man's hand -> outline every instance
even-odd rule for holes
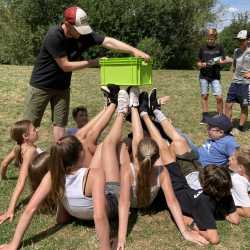
[[[198,62],[197,65],[199,69],[206,68],[207,67],[207,63],[203,62]]]
[[[99,67],[99,58],[94,59],[88,60],[89,66],[87,67]]]
[[[137,49],[134,49],[133,52],[133,56],[136,57],[143,58],[145,62],[146,61],[147,62],[151,59],[149,55]]]
[[[250,71],[246,73],[242,76],[245,77],[243,78],[250,79]]]

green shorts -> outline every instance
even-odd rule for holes
[[[69,111],[70,93],[70,89],[62,90],[45,90],[33,87],[34,86],[29,86],[27,91],[25,107],[24,115],[24,119],[31,120],[35,127],[39,127],[45,110],[49,102],[51,106],[51,117],[53,125],[61,127],[66,127],[68,120]]]

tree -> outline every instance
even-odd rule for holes
[[[235,39],[234,39],[237,35],[239,31],[244,30],[244,29],[249,31],[250,29],[250,14],[246,12],[245,13],[241,13],[234,17],[231,24],[223,29],[223,30],[219,35],[220,42],[222,43],[225,49],[226,54],[232,56],[233,56],[234,49],[238,47],[238,41]]]

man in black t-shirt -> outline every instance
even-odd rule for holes
[[[204,122],[204,118],[208,113],[208,102],[209,86],[211,86],[212,92],[216,98],[217,106],[217,113],[223,113],[223,104],[222,89],[220,81],[221,76],[220,75],[221,65],[230,62],[225,59],[225,55],[224,50],[222,46],[216,43],[217,33],[216,29],[208,29],[207,44],[201,48],[199,52],[197,65],[200,70],[199,80],[200,84],[200,88],[202,107],[202,117],[201,124],[205,123]]]
[[[98,60],[82,60],[80,55],[90,47],[96,45],[100,45],[106,48],[116,50],[149,60],[150,56],[143,52],[127,44],[110,37],[106,37],[95,33],[87,23],[87,14],[80,8],[75,6],[67,8],[64,12],[64,23],[50,28],[43,41],[38,57],[34,66],[26,99],[24,118],[32,121],[35,127],[39,127],[46,107],[50,101],[51,106],[54,140],[56,141],[64,135],[68,119],[70,94],[70,86],[72,71],[83,69],[89,67],[98,65]]]

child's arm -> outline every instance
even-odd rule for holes
[[[21,216],[17,226],[12,240],[8,244],[0,246],[0,250],[5,250],[9,249],[14,250],[18,249],[20,243],[26,230],[31,222],[33,216],[39,207],[41,203],[51,191],[51,177],[50,173],[47,173],[44,177],[39,186],[35,192]]]
[[[28,174],[28,170],[30,165],[36,154],[36,149],[33,147],[29,147],[25,153],[23,157],[23,161],[21,166],[20,169],[19,176],[17,181],[16,186],[11,198],[7,212],[0,216],[0,224],[9,219],[10,222],[12,222],[14,216],[14,212],[16,205],[17,202],[20,196],[23,191]]]
[[[90,170],[93,171],[93,175],[95,176],[92,189],[92,194],[94,205],[94,218],[95,226],[98,238],[100,242],[100,250],[108,250],[112,248],[110,248],[109,233],[110,233],[109,228],[109,223],[107,213],[106,202],[104,186],[105,188],[105,178],[103,170],[104,169],[98,168]]]
[[[166,202],[170,210],[175,222],[181,233],[184,238],[185,239],[192,242],[196,243],[200,245],[204,245],[208,244],[208,241],[203,237],[197,233],[198,232],[188,230],[188,229],[185,225],[184,220],[178,200],[177,200],[173,190],[170,178],[168,172],[166,168],[164,168],[160,176],[160,180],[161,186],[165,196]]]
[[[124,144],[122,146],[120,157],[120,188],[119,209],[119,222],[118,237],[118,241],[117,250],[124,250],[125,246],[127,232],[128,220],[129,216],[130,200],[131,177],[130,173],[130,160],[128,152]]]
[[[9,165],[15,158],[15,146],[5,157],[1,163],[1,167],[0,180],[2,179],[6,179],[6,177],[7,169]]]

